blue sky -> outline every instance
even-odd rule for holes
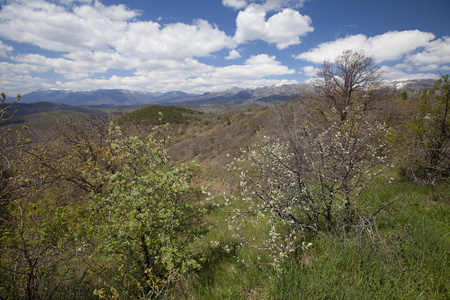
[[[389,79],[405,79],[438,78],[440,73],[448,74],[450,70],[450,0],[385,0],[371,1],[349,0],[114,0],[0,0],[0,90],[10,95],[23,94],[39,89],[62,89],[79,90],[116,88],[147,91],[167,91],[180,90],[193,93],[213,92],[235,87],[250,87],[308,82],[324,60],[332,60],[346,49],[361,50],[373,57]]]

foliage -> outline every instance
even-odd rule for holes
[[[432,189],[407,182],[399,182],[390,184],[380,184],[375,188],[381,191],[378,196],[387,199],[399,197],[399,203],[390,207],[389,214],[385,214],[380,224],[380,229],[385,237],[383,248],[375,248],[364,242],[362,249],[355,245],[360,242],[353,241],[344,245],[339,239],[325,235],[313,241],[314,245],[306,254],[291,259],[283,265],[283,273],[275,279],[273,285],[269,288],[268,299],[321,299],[325,298],[342,299],[448,299],[450,291],[447,283],[449,275],[449,252],[450,240],[448,235],[449,225],[449,205],[444,202],[449,200],[449,184],[436,184],[442,194],[434,200],[427,200]]]
[[[91,190],[98,190],[102,187],[95,184],[95,180],[86,176],[85,171],[104,172],[107,168],[104,163],[109,154],[100,142],[105,138],[101,134],[102,121],[98,119],[80,119],[75,123],[67,122],[62,127],[61,136],[44,144],[34,143],[28,139],[8,150],[13,173],[8,183],[9,187],[8,200],[4,206],[4,216],[1,223],[1,248],[3,254],[0,263],[5,277],[1,282],[0,290],[8,296],[14,298],[41,299],[71,297],[79,297],[84,269],[84,257],[90,245],[86,243],[85,232],[86,217],[84,208],[89,198]],[[17,132],[12,138],[18,139],[22,135]]]
[[[2,206],[4,201],[6,201],[8,196],[9,191],[8,184],[9,171],[12,167],[10,153],[16,143],[16,139],[14,137],[14,133],[10,132],[9,128],[0,128],[0,214],[3,214],[4,209]],[[2,92],[0,95],[1,96],[0,103],[0,126],[6,122],[14,116],[15,112],[11,112],[12,108],[20,98],[20,94],[18,94],[16,100],[9,104],[6,103],[6,95]]]
[[[281,124],[276,138],[264,137],[260,145],[248,152],[246,151],[229,166],[230,170],[240,174],[239,193],[227,196],[227,208],[232,215],[228,226],[244,243],[260,249],[267,249],[271,251],[276,264],[290,253],[298,249],[307,248],[309,243],[301,242],[307,232],[321,233],[329,231],[341,235],[344,239],[350,228],[357,227],[360,234],[373,232],[375,215],[387,204],[360,203],[360,195],[382,170],[381,166],[387,164],[388,147],[387,142],[389,131],[386,126],[371,116],[367,110],[367,94],[355,94],[378,76],[378,68],[373,65],[373,61],[358,52],[346,51],[336,61],[337,69],[335,74],[329,63],[324,63],[323,70],[327,76],[322,84],[323,90],[329,92],[326,96],[341,101],[329,111],[321,110],[321,100],[316,101],[308,99],[309,103],[300,101],[274,107]],[[258,222],[268,224],[266,237],[259,240],[250,241],[241,230],[253,222],[255,217]]]
[[[111,136],[116,138],[110,141],[112,152],[111,164],[120,163],[120,168],[102,177],[107,187],[104,192],[96,194],[91,208],[94,213],[94,228],[100,245],[98,254],[113,258],[106,267],[114,272],[103,284],[107,289],[102,289],[97,292],[100,296],[106,294],[118,295],[122,298],[129,297],[146,297],[155,298],[164,292],[165,288],[189,270],[200,266],[187,250],[187,246],[195,237],[199,228],[199,210],[194,204],[200,194],[191,186],[196,167],[194,163],[181,165],[176,167],[170,163],[165,149],[168,138],[164,134],[160,135],[159,128],[155,128],[145,140],[135,136],[122,137],[119,127],[111,127]]]
[[[447,179],[450,178],[450,88],[449,75],[444,75],[435,83],[433,91],[422,91],[418,109],[412,121],[407,124],[408,128],[414,134],[414,151],[408,162],[413,166],[411,170],[403,169],[404,175],[411,176],[416,180],[420,182],[433,183],[437,180]]]
[[[264,137],[261,147],[249,152],[245,152],[229,167],[240,174],[240,193],[228,196],[226,205],[233,214],[229,226],[237,236],[256,247],[273,250],[275,261],[304,246],[300,241],[305,231],[321,232],[328,231],[345,234],[349,227],[358,224],[362,228],[369,228],[377,209],[374,205],[357,203],[361,193],[379,172],[376,166],[386,163],[386,156],[388,152],[386,145],[387,129],[381,124],[370,124],[363,117],[361,108],[348,113],[347,119],[341,123],[340,115],[336,114],[336,119],[325,129],[318,131],[308,125],[291,126],[287,129],[291,139],[285,140]],[[240,230],[252,219],[254,215],[258,221],[270,223],[266,239],[259,244],[248,241]],[[287,110],[292,112],[292,105]]]
[[[360,236],[350,236],[343,242],[342,238],[328,233],[310,237],[311,246],[286,258],[277,270],[262,262],[267,261],[267,253],[251,247],[239,248],[239,242],[231,236],[226,226],[218,226],[227,221],[230,216],[216,208],[211,208],[206,215],[211,229],[196,248],[204,254],[206,260],[201,270],[190,275],[173,289],[169,299],[346,299],[447,299],[450,291],[447,283],[449,275],[449,254],[448,249],[450,241],[449,231],[450,222],[449,205],[450,185],[446,182],[438,183],[433,187],[402,181],[388,182],[378,177],[361,197],[369,203],[378,202],[382,203],[397,199],[397,201],[377,215],[378,235],[382,237],[374,244],[367,234],[361,242]],[[265,224],[255,220],[254,225],[243,228],[243,232],[247,237],[260,236],[265,229]]]
[[[396,130],[397,139],[390,139],[399,148],[408,148],[398,141],[408,140],[410,135],[399,124],[412,115],[414,101],[395,101],[373,83],[352,91],[351,103],[343,113],[325,96],[281,104],[272,108],[240,110],[202,116],[202,120],[176,126],[171,141],[164,126],[150,131],[151,126],[122,126],[122,131],[109,127],[114,114],[76,116],[36,135],[25,133],[40,129],[29,123],[30,130],[15,133],[10,126],[1,128],[3,164],[0,227],[0,298],[68,299],[130,299],[143,298],[194,299],[320,299],[326,298],[371,299],[444,299],[448,299],[449,189],[448,181],[436,182],[431,186],[402,181],[389,182],[375,175],[382,173],[389,177],[397,171],[384,168],[389,157],[398,153],[389,151],[385,141],[389,131],[383,121]],[[235,193],[213,198],[217,205],[199,203],[198,178],[215,182],[213,193]],[[255,142],[257,131],[262,138],[231,165],[231,174],[221,169],[239,149]],[[176,164],[193,159],[205,167],[200,170],[196,164]],[[429,93],[430,104],[444,92]],[[249,181],[238,188],[240,176]],[[268,263],[281,260],[276,269]],[[259,205],[266,210],[250,211]],[[157,110],[157,123],[163,122]]]
[[[79,206],[58,204],[58,199],[49,195],[40,196],[33,193],[9,203],[8,208],[8,218],[2,225],[2,230],[0,241],[2,256],[0,262],[0,268],[3,274],[1,278],[0,294],[11,298],[32,299],[42,299],[61,298],[76,294],[79,266],[79,261],[75,258],[83,250],[76,240],[77,232],[76,224],[86,222],[76,216]]]
[[[147,107],[127,114],[120,118],[118,121],[119,124],[135,124],[133,123],[142,124],[146,124],[159,125],[167,123],[173,124],[186,123],[192,119],[197,119],[193,116],[200,113],[189,109],[173,106],[155,105],[151,105]]]

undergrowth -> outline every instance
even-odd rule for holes
[[[379,181],[369,192],[364,201],[382,201],[392,199],[397,200],[377,217],[379,239],[375,241],[357,235],[347,236],[344,243],[343,238],[328,234],[310,237],[308,242],[313,243],[312,247],[297,252],[286,260],[279,269],[275,270],[271,265],[261,263],[261,259],[265,254],[255,250],[239,246],[239,241],[232,237],[227,227],[227,214],[217,209],[210,208],[207,218],[210,225],[209,231],[196,246],[203,255],[203,265],[201,270],[192,273],[176,286],[168,297],[175,299],[450,299],[448,283],[450,276],[449,260],[450,238],[449,206],[450,184],[443,183],[430,187],[407,182],[384,183]],[[258,231],[258,227],[252,227],[251,231]]]

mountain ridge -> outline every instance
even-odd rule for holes
[[[299,83],[251,88],[243,88],[235,87],[219,92],[206,92],[202,94],[187,93],[182,91],[156,92],[139,91],[120,89],[102,89],[82,91],[62,90],[53,89],[45,90],[39,90],[23,95],[20,103],[52,102],[71,105],[84,106],[114,106],[118,107],[137,106],[156,104],[169,105],[198,105],[224,103],[240,104],[254,102],[268,102],[276,100],[287,100],[301,97],[310,92],[314,91],[313,84]],[[393,80],[386,83],[387,86],[397,90],[406,89],[415,92],[421,89],[432,87],[435,80],[431,79],[421,79],[419,80]]]
[[[201,94],[188,93],[181,91],[157,92],[151,92],[117,89],[103,89],[83,91],[61,90],[52,89],[48,90],[38,90],[21,96],[21,103],[51,102],[71,105],[94,106],[136,106],[158,104],[178,105],[189,104],[193,105],[230,102],[241,103],[248,101],[268,101],[275,97],[279,96],[284,99],[287,96],[296,97],[310,87],[306,84],[295,84],[291,85],[262,87],[251,89],[233,88],[219,92],[208,92]]]

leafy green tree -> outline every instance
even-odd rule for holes
[[[95,221],[95,231],[99,245],[98,252],[99,258],[107,254],[107,267],[103,271],[106,278],[103,282],[103,287],[98,289],[96,293],[101,297],[118,296],[122,298],[135,298],[139,297],[154,298],[162,294],[167,286],[178,279],[187,271],[200,266],[189,252],[188,247],[197,234],[200,212],[195,203],[199,195],[198,191],[192,186],[195,172],[197,167],[194,163],[181,165],[176,167],[171,164],[165,148],[168,138],[156,128],[144,140],[136,136],[122,137],[119,127],[111,127],[111,136],[115,138],[110,141],[112,152],[111,163],[120,165],[119,169],[103,176],[106,191],[96,194],[92,207]]]
[[[430,91],[422,91],[419,103],[419,107],[412,121],[408,125],[409,130],[414,134],[414,151],[409,160],[412,167],[409,171],[415,180],[428,183],[433,183],[437,180],[446,179],[450,178],[450,86],[449,75],[442,75],[440,79],[434,84],[434,89]]]

